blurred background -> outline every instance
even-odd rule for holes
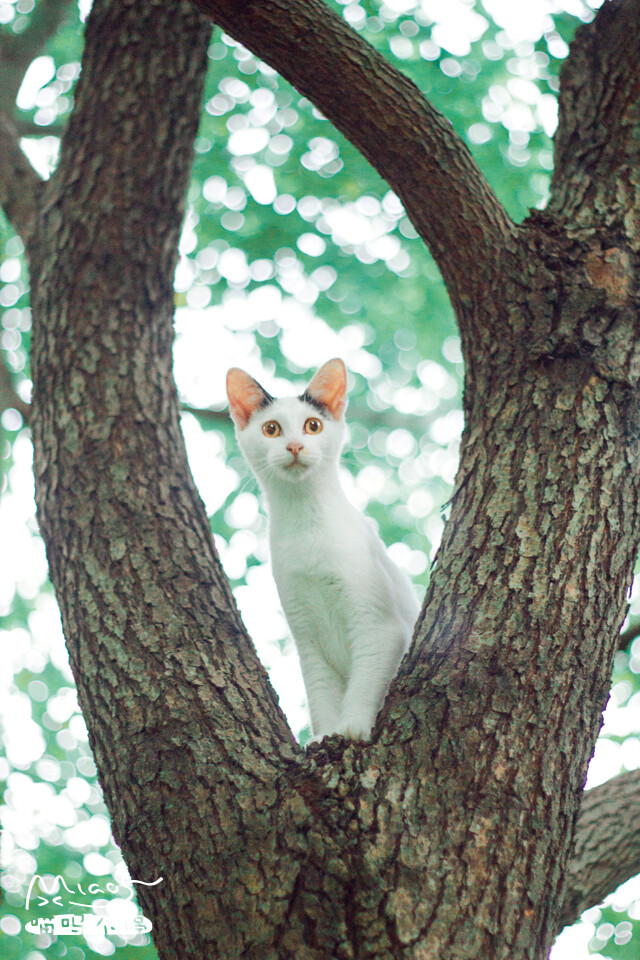
[[[442,530],[457,464],[463,370],[454,319],[440,276],[394,194],[309,102],[229,36],[215,30],[209,51],[210,68],[175,282],[176,320],[175,373],[184,408],[183,427],[192,468],[237,602],[295,733],[303,743],[310,733],[302,680],[268,565],[265,517],[255,482],[238,451],[225,408],[224,377],[229,365],[243,366],[275,396],[300,392],[316,368],[332,356],[342,356],[350,372],[349,434],[342,465],[343,484],[352,500],[374,518],[394,560],[409,572],[422,596]],[[35,515],[28,416],[30,315],[28,279],[21,242],[0,214],[0,482],[0,695],[3,901],[0,907],[0,955],[7,958],[88,960],[112,955],[147,960],[157,956],[147,935],[58,937],[27,932],[25,898],[33,874],[62,875],[70,888],[127,883],[127,872],[114,842],[78,707]],[[553,160],[551,139],[557,123],[558,73],[577,25],[593,18],[598,0],[368,0],[328,3],[415,82],[468,144],[508,212],[518,221],[546,203]],[[54,170],[62,131],[72,107],[88,3],[60,4],[59,24],[42,49],[24,62],[21,77],[0,105],[15,117],[26,153],[43,176]],[[591,768],[588,786],[640,765],[640,640],[616,657],[611,700]],[[626,960],[640,957],[640,879],[630,881],[560,937],[552,960],[581,960],[589,956]],[[0,1],[0,58],[6,38],[31,35],[40,8],[31,0]],[[95,896],[95,913],[114,911],[110,896]],[[640,593],[631,593],[631,615],[640,614]]]

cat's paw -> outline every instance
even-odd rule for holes
[[[365,721],[352,720],[337,725],[334,729],[311,736],[305,745],[307,747],[320,742],[326,737],[337,735],[354,740],[369,740],[371,732],[371,724]]]
[[[357,720],[349,720],[338,725],[333,732],[346,738],[356,740],[370,740],[372,726],[369,722]]]

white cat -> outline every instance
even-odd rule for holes
[[[346,368],[339,358],[324,363],[301,396],[274,400],[247,372],[233,367],[227,374],[227,395],[240,447],[258,480],[267,500],[272,567],[282,606],[297,646],[310,709],[314,741],[333,733],[367,740],[390,683],[409,642],[419,609],[411,583],[389,558],[373,526],[346,498],[338,478],[338,463],[343,441],[346,394]]]

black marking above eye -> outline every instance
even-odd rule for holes
[[[299,395],[298,399],[309,404],[317,409],[320,414],[326,415],[328,411],[327,406],[319,400],[307,392]]]
[[[274,401],[274,397],[269,394],[264,390],[264,395],[257,408],[258,410],[262,410],[266,408],[271,405]]]

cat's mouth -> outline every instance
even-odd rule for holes
[[[309,465],[305,463],[296,458],[285,465],[285,469],[290,470],[297,468],[307,469]]]

